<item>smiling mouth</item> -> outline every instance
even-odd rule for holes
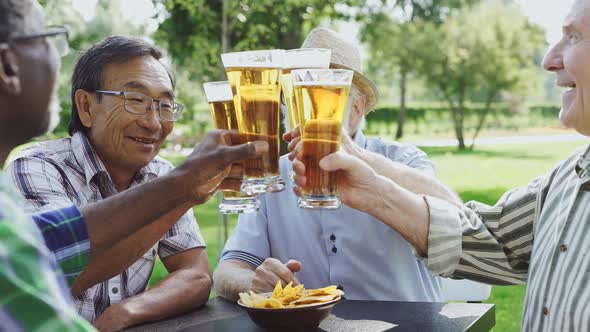
[[[562,83],[557,85],[561,88],[567,92],[573,91],[576,87],[576,84],[574,83]]]
[[[154,140],[147,139],[145,138],[129,137],[131,139],[139,143],[146,144],[152,144],[156,141]]]

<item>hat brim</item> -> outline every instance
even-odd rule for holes
[[[367,96],[370,107],[368,107],[367,113],[371,111],[373,106],[375,106],[377,102],[379,94],[378,89],[375,83],[367,77],[361,73],[353,69],[346,66],[335,63],[331,63],[330,66],[331,68],[340,69],[346,69],[354,71],[353,82],[361,92],[362,92]]]

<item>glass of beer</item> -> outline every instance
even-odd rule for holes
[[[284,190],[285,186],[279,171],[279,139],[280,117],[280,78],[283,61],[284,50],[260,50],[221,54],[222,59],[234,96],[234,105],[237,112],[238,125],[240,133],[245,134],[245,142],[261,140],[268,142],[269,152],[258,159],[245,161],[245,174],[242,186],[242,192],[248,194],[255,194],[267,192],[276,192]]]
[[[287,109],[287,115],[290,128],[285,128],[289,131],[294,129],[301,123],[295,98],[293,84],[291,77],[291,71],[295,69],[310,68],[314,68],[325,69],[329,68],[331,55],[331,49],[313,48],[305,48],[303,49],[294,49],[285,51],[283,68],[281,78],[281,86],[285,104]]]
[[[353,76],[353,71],[341,69],[300,69],[291,71],[298,108],[301,118],[301,127],[302,149],[299,157],[305,166],[306,185],[302,187],[302,194],[298,202],[298,207],[313,209],[337,209],[342,205],[337,192],[336,173],[324,171],[319,167],[320,160],[326,156],[337,151],[339,147],[348,94]]]
[[[228,81],[221,81],[219,82],[210,82],[203,85],[208,102],[215,128],[220,129],[238,130],[237,117],[234,106],[232,90]],[[219,205],[219,212],[223,214],[248,213],[258,211],[260,204],[259,200],[254,196],[250,196],[234,191],[224,191],[222,200]]]

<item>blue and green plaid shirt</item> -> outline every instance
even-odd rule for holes
[[[70,285],[85,268],[89,255],[89,241],[84,222],[77,208],[73,207],[56,210],[33,216],[34,223],[22,211],[20,195],[0,172],[0,331],[78,331],[95,330],[89,323],[77,315],[73,309],[67,285],[63,277],[62,269]]]

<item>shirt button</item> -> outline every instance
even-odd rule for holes
[[[333,243],[336,239],[336,238],[334,234],[333,233],[330,237],[330,239]]]
[[[559,249],[562,253],[563,252],[567,251],[567,246],[565,244],[561,244],[559,247]]]
[[[154,249],[152,249],[152,255],[155,256],[156,256],[156,250]]]
[[[332,248],[332,252],[335,253],[337,253],[337,249],[334,245]]]
[[[543,315],[547,316],[549,313],[549,309],[547,307],[543,307]]]
[[[112,293],[115,294],[119,293],[118,292],[118,288],[117,287],[113,287],[112,289]]]

